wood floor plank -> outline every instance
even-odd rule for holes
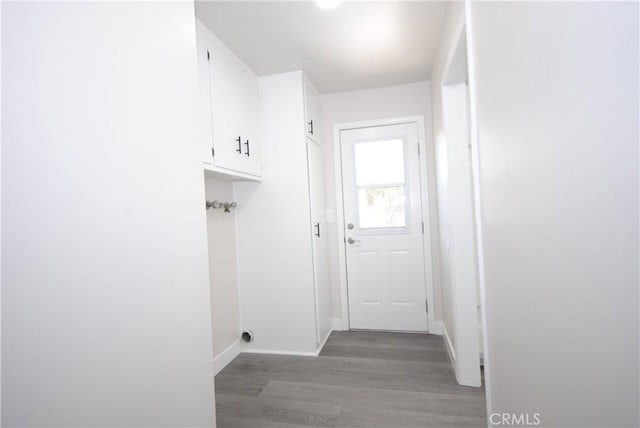
[[[247,418],[231,414],[221,414],[216,417],[217,427],[232,428],[307,428],[307,425],[292,424],[279,422],[274,422],[262,419],[251,418]]]
[[[399,411],[406,411],[454,416],[485,417],[485,400],[483,396],[470,396],[436,393],[430,393],[382,389],[360,388],[317,384],[271,381],[262,392],[260,396],[292,401],[325,402],[349,408],[364,410],[373,407]]]
[[[239,373],[232,363],[215,377],[215,383],[216,393],[252,396],[257,397],[270,380],[269,377],[249,376],[245,373]]]
[[[309,402],[296,402],[289,400],[283,400],[260,396],[258,397],[237,396],[225,394],[216,395],[216,411],[223,416],[232,415],[247,419],[254,419],[260,421],[268,421],[276,423],[281,423],[314,427],[335,427],[336,421],[341,410],[341,406],[320,402],[315,403]]]
[[[445,349],[405,349],[376,347],[362,346],[353,346],[335,345],[327,343],[322,351],[322,356],[363,357],[369,359],[388,359],[404,361],[432,361],[447,362],[449,358]]]
[[[327,370],[356,371],[360,373],[380,373],[416,375],[439,375],[451,378],[454,374],[451,365],[448,361],[443,361],[389,360],[376,358],[350,357],[334,356],[322,354],[318,357],[299,357],[253,354],[238,355],[232,366],[228,366],[223,373],[224,374],[234,371],[243,370],[253,373],[281,370],[301,371],[316,370]]]
[[[303,367],[292,365],[288,367],[262,367],[256,370],[250,366],[244,365],[229,373],[235,373],[236,377],[242,377],[252,384],[258,384],[265,385],[270,380],[313,383],[371,388],[414,391],[419,392],[439,392],[466,395],[478,395],[483,393],[476,388],[461,387],[457,384],[454,375],[421,373],[406,373],[370,371],[366,369],[366,360],[363,360],[363,369],[359,371],[355,370],[331,369],[318,369],[314,367]]]
[[[358,409],[354,410],[348,408],[344,408],[337,422],[336,428],[423,428],[427,427],[450,428],[475,428],[486,427],[486,419],[478,417],[450,416],[409,412],[402,412],[383,409],[371,408],[367,411],[363,412]]]
[[[241,354],[216,376],[216,398],[218,426],[222,428],[233,427],[289,428],[302,427],[428,427],[459,427],[486,426],[484,389],[464,387],[457,384],[441,337],[430,335],[356,331],[358,332],[333,332],[319,357],[305,357],[259,354]]]
[[[349,332],[335,332],[327,342],[327,345],[346,345],[352,347],[361,346],[387,348],[410,349],[440,349],[445,350],[443,342],[439,337],[432,335],[405,333],[372,332],[356,331],[351,331]]]

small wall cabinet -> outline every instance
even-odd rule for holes
[[[230,178],[243,179],[259,179],[262,175],[262,156],[259,131],[260,126],[259,82],[257,77],[239,58],[208,30],[202,22],[196,19],[196,27],[202,119],[203,159],[205,171]]]

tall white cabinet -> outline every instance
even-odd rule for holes
[[[235,197],[238,203],[236,214],[241,327],[254,333],[254,342],[245,345],[245,350],[316,354],[330,332],[331,319],[330,294],[322,151],[320,138],[314,133],[315,141],[309,138],[308,104],[317,102],[315,91],[300,71],[260,78],[260,98],[262,117],[262,141],[264,152],[264,167],[262,183],[234,182]],[[314,131],[320,129],[320,113],[318,107],[313,120]]]
[[[320,106],[319,97],[316,90],[308,80],[304,79],[303,84],[303,88],[305,112],[305,132],[307,137],[318,144],[322,144],[322,131],[320,115]]]

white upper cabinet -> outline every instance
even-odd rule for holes
[[[321,118],[320,103],[318,93],[308,80],[304,77],[303,82],[304,101],[305,109],[305,122],[306,136],[316,142],[317,144],[322,145],[321,134]]]
[[[209,166],[213,165],[212,107],[211,98],[211,84],[209,63],[208,59],[212,50],[209,45],[209,40],[207,36],[203,25],[200,21],[196,21],[198,68],[198,74],[200,89],[200,101],[201,123],[202,126],[201,133],[203,152],[203,162]]]
[[[207,29],[200,21],[196,21],[197,30],[199,69],[203,123],[204,158],[205,170],[215,174],[220,174],[241,179],[259,179],[262,174],[262,156],[260,142],[259,82],[257,76],[230,50]]]

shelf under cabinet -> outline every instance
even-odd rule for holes
[[[263,180],[262,177],[257,176],[241,172],[226,169],[210,165],[204,164],[203,166],[204,172],[207,177],[219,179],[229,181],[253,181],[260,182]]]

